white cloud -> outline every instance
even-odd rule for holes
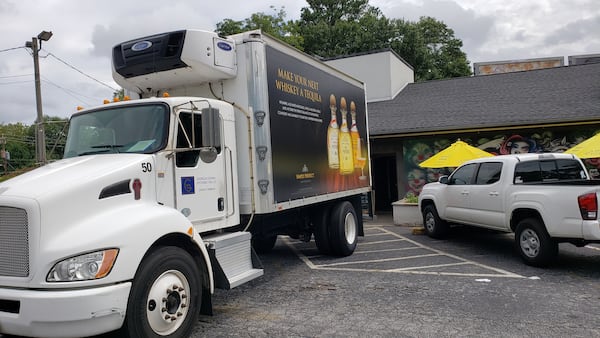
[[[217,22],[227,18],[242,20],[257,12],[274,13],[271,4],[278,10],[283,6],[290,19],[299,19],[301,8],[308,6],[305,1],[287,0],[271,1],[259,0],[242,2],[235,0],[205,1],[182,0],[169,2],[154,0],[141,2],[108,0],[103,2],[90,2],[71,0],[1,0],[0,5],[0,51],[21,46],[42,30],[51,30],[54,35],[49,42],[44,42],[40,56],[46,56],[50,52],[74,67],[102,82],[117,87],[111,77],[110,55],[113,46],[129,39],[174,30],[189,28],[214,30]],[[371,0],[370,4],[381,9],[387,17],[417,21],[420,16],[431,16],[447,24],[464,43],[464,49],[470,62],[477,62],[600,53],[600,7],[595,0],[574,0],[569,2],[554,0],[490,0]],[[92,106],[112,96],[112,90],[92,80],[50,56],[41,59],[43,113],[47,115],[67,117],[75,111],[77,105]],[[32,57],[24,47],[0,53],[0,123],[22,122],[29,124],[36,120],[36,112]]]

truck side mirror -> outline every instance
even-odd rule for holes
[[[202,146],[207,147],[213,147],[219,149],[221,148],[221,126],[220,121],[219,110],[215,108],[206,108],[202,110]]]
[[[219,110],[215,108],[206,108],[202,110],[201,118],[202,120],[202,148],[200,151],[200,158],[206,163],[212,163],[216,158],[221,149],[221,125],[220,121]]]
[[[448,184],[448,176],[446,175],[444,175],[439,177],[438,182],[442,184]]]

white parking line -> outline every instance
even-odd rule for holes
[[[327,270],[350,271],[373,272],[402,273],[415,274],[438,275],[472,277],[481,277],[526,278],[525,276],[520,275],[501,269],[486,265],[435,249],[417,242],[388,230],[382,227],[370,227],[370,229],[376,229],[380,231],[379,233],[366,235],[365,237],[388,235],[394,236],[396,239],[360,243],[361,248],[377,244],[400,242],[404,242],[412,244],[414,246],[400,248],[373,250],[358,250],[353,254],[378,253],[386,252],[389,253],[419,249],[424,249],[433,253],[410,256],[383,258],[368,260],[351,261],[323,264],[315,264],[313,260],[324,256],[319,255],[311,256],[304,255],[287,237],[281,238],[309,268],[316,270]],[[379,269],[348,267],[348,265],[401,261],[406,261],[413,259],[432,257],[439,257],[441,256],[446,257],[459,261],[452,263],[419,265],[406,267],[387,269]],[[486,270],[492,271],[495,273],[468,273],[441,271],[423,271],[423,269],[441,269],[454,266],[474,266]]]
[[[370,245],[386,243],[401,242],[405,240],[403,239],[395,239],[393,240],[385,240],[370,242],[366,242],[360,244],[362,245]]]
[[[422,269],[439,267],[443,267],[454,266],[470,264],[469,262],[459,262],[457,263],[452,263],[444,264],[432,265],[416,267],[401,268],[395,269],[390,270],[390,271],[395,272],[410,270]]]
[[[402,257],[391,258],[371,260],[358,261],[344,262],[328,264],[321,264],[317,266],[319,267],[329,267],[347,265],[359,264],[370,263],[386,262],[404,260],[419,258],[437,256],[439,256],[439,254],[424,254],[426,255],[421,255]]]
[[[386,249],[370,250],[355,250],[353,254],[355,255],[357,254],[376,253],[386,252],[401,251],[406,251],[410,250],[421,249],[418,247],[407,247],[403,248]],[[368,243],[361,243],[361,248],[365,244],[370,244]]]

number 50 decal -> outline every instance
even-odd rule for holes
[[[142,168],[142,172],[150,172],[152,171],[152,167],[151,163],[147,162],[141,164]]]

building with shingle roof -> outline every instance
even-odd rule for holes
[[[600,121],[600,63],[577,66],[569,66],[528,71],[448,79],[408,84],[393,100],[368,103],[370,136],[375,137],[420,133],[451,132],[474,129],[479,130],[498,127],[514,127],[537,126],[544,124],[588,122],[592,120]]]

